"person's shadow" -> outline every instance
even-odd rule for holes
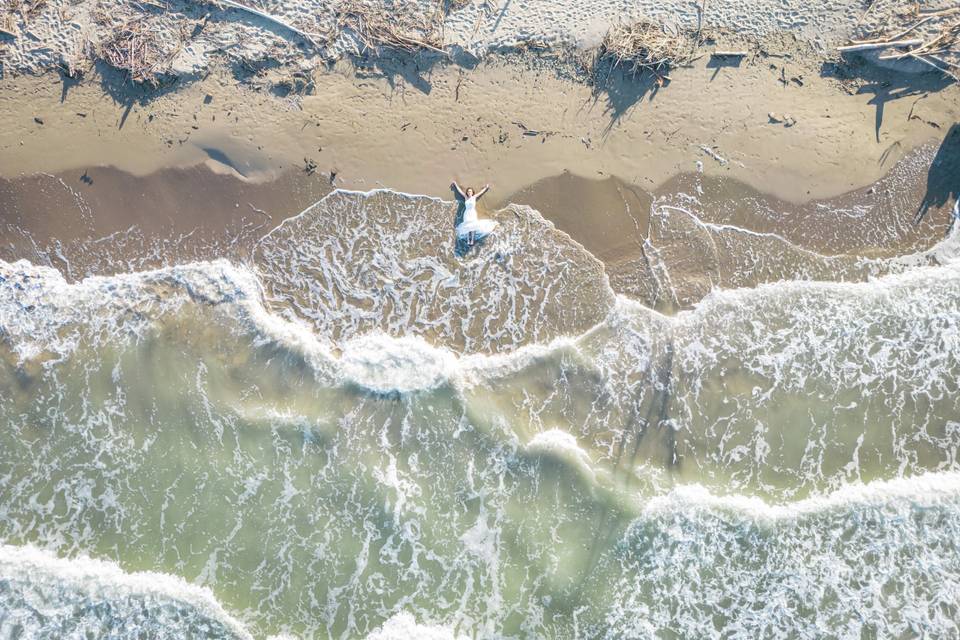
[[[941,208],[949,204],[952,198],[955,202],[960,196],[960,124],[953,124],[943,140],[929,168],[925,195],[914,217],[914,223],[918,224],[923,220],[930,208]]]

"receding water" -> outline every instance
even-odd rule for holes
[[[960,467],[960,269],[950,238],[926,254],[900,259],[844,259],[856,282],[787,281],[711,293],[693,309],[667,317],[611,292],[601,263],[529,208],[500,211],[501,231],[471,253],[454,247],[449,202],[397,194],[337,192],[262,238],[247,265],[216,261],[72,282],[46,266],[0,263],[0,638],[267,638],[443,638],[956,637],[960,632]],[[674,210],[663,217],[696,218],[690,211]],[[726,226],[716,232],[758,238]]]

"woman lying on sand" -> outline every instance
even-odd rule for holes
[[[466,239],[468,246],[473,246],[475,241],[491,233],[497,227],[497,222],[490,220],[479,220],[476,208],[477,200],[485,194],[490,188],[489,183],[479,193],[475,193],[473,189],[468,187],[465,192],[454,180],[453,185],[455,190],[464,201],[464,207],[463,218],[456,228],[458,239]]]

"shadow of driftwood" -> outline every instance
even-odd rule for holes
[[[923,220],[930,208],[940,208],[948,205],[951,200],[955,201],[960,198],[960,124],[954,124],[946,134],[928,170],[927,183],[924,197],[919,206],[913,221],[917,224]]]
[[[388,49],[368,55],[350,57],[357,75],[361,77],[376,77],[385,79],[393,90],[410,86],[422,93],[429,94],[432,90],[430,75],[434,67],[439,64],[450,64],[467,69],[475,69],[481,60],[460,47],[449,47],[446,55],[427,50],[412,52],[394,49]]]
[[[60,103],[63,104],[68,96],[69,90],[80,84],[83,78],[81,74],[70,75],[66,70],[59,66],[57,70],[62,83],[61,92]]]
[[[714,69],[710,79],[711,83],[723,68],[738,68],[742,65],[744,58],[740,56],[721,56],[713,55],[706,65],[707,69]]]
[[[599,61],[593,73],[593,104],[597,104],[602,96],[606,102],[604,113],[609,114],[610,119],[604,130],[604,135],[608,134],[631,109],[645,98],[651,102],[656,96],[658,91],[669,84],[669,80],[659,80],[654,74],[647,72],[635,72],[609,61]]]
[[[844,80],[860,79],[867,82],[857,89],[857,94],[873,94],[868,104],[875,106],[875,141],[880,142],[880,131],[883,121],[885,104],[891,101],[941,90],[950,84],[951,80],[940,72],[933,70],[921,73],[907,72],[880,67],[861,57],[852,57],[841,62],[826,62],[821,67],[820,76]]]
[[[157,85],[146,85],[132,81],[126,71],[118,69],[102,61],[97,61],[94,67],[99,78],[102,89],[118,103],[124,106],[124,111],[117,128],[122,129],[130,113],[135,105],[146,105],[158,98],[177,89],[181,84],[182,77],[178,76],[160,77]],[[62,95],[65,100],[68,87],[64,87]]]

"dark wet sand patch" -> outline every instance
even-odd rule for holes
[[[943,239],[950,228],[952,199],[945,173],[960,164],[960,154],[952,153],[953,137],[948,135],[939,148],[925,147],[907,156],[876,184],[837,197],[796,204],[762,193],[735,179],[693,173],[676,176],[653,193],[614,177],[594,180],[567,173],[539,181],[506,197],[505,201],[532,206],[604,262],[613,289],[666,312],[693,305],[714,288],[750,287],[782,279],[856,280],[885,273],[883,259],[925,251]]]
[[[56,174],[37,174],[15,179],[0,179],[0,258],[10,261],[23,258],[60,269],[72,280],[88,275],[158,267],[194,260],[209,260],[221,257],[243,260],[254,242],[287,217],[298,213],[331,191],[328,180],[299,171],[286,173],[273,182],[253,183],[199,165],[186,169],[166,169],[139,177],[107,166]]]

